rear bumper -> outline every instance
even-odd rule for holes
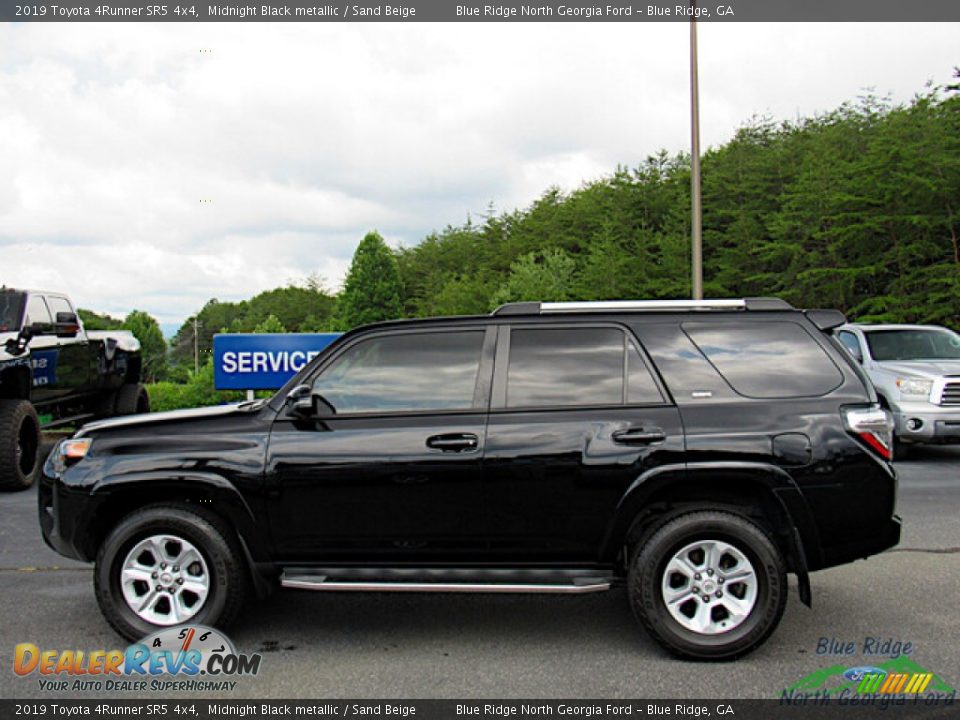
[[[820,554],[811,553],[810,570],[817,570],[847,563],[886,551],[899,543],[901,536],[901,519],[896,513],[898,479],[895,467],[890,463],[882,461],[862,450],[833,478],[834,482],[803,486],[804,495],[817,524]]]
[[[840,545],[834,545],[823,548],[823,567],[830,567],[847,563],[881,553],[895,546],[900,542],[901,534],[901,518],[895,514],[885,523],[859,541]]]

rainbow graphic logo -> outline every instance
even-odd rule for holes
[[[842,700],[858,697],[893,698],[903,698],[907,696],[929,698],[956,699],[957,689],[947,683],[942,676],[925,668],[906,656],[899,656],[876,665],[862,665],[853,667],[836,664],[813,672],[783,690],[781,694],[781,701],[793,702],[798,699],[813,701],[836,699]]]
[[[892,672],[878,671],[864,674],[856,690],[857,694],[918,694],[924,692],[933,679],[935,674],[928,672]]]

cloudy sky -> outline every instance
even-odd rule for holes
[[[0,284],[68,291],[79,305],[121,316],[135,307],[155,314],[168,333],[211,297],[233,301],[317,272],[336,288],[363,233],[376,227],[392,244],[414,244],[430,231],[485,213],[491,202],[500,211],[526,205],[553,184],[568,190],[663,148],[676,152],[688,146],[688,24],[549,24],[85,24],[0,25]],[[704,145],[720,144],[754,113],[789,119],[829,109],[869,88],[906,101],[929,80],[944,84],[959,61],[957,24],[706,24],[700,26],[702,133]]]

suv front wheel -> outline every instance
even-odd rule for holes
[[[642,625],[665,648],[682,658],[702,660],[729,660],[744,655],[763,643],[779,623],[786,603],[787,589],[785,564],[777,547],[760,527],[737,514],[715,511],[688,512],[666,522],[633,551],[628,576],[628,590],[632,609]]]
[[[238,616],[245,594],[246,574],[238,544],[229,529],[216,516],[175,505],[154,505],[135,512],[123,519],[110,533],[98,552],[94,576],[97,600],[106,619],[123,636],[132,640],[141,638],[163,627],[188,623],[224,627]]]

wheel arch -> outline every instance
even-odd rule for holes
[[[158,473],[134,473],[119,480],[98,483],[90,492],[96,509],[89,520],[85,545],[81,550],[86,557],[93,558],[111,531],[122,518],[143,507],[160,504],[176,504],[192,510],[201,515],[215,515],[234,533],[256,584],[269,564],[269,554],[263,531],[245,498],[225,477],[211,473],[180,474],[175,477]]]
[[[615,516],[606,534],[601,552],[601,560],[626,566],[626,552],[665,519],[687,511],[692,505],[735,510],[765,527],[774,539],[787,561],[789,570],[797,574],[801,587],[801,598],[809,604],[808,568],[818,566],[820,561],[820,544],[816,525],[811,512],[797,484],[783,468],[764,463],[724,462],[720,463],[695,463],[654,468],[640,476],[628,489],[619,503]]]

